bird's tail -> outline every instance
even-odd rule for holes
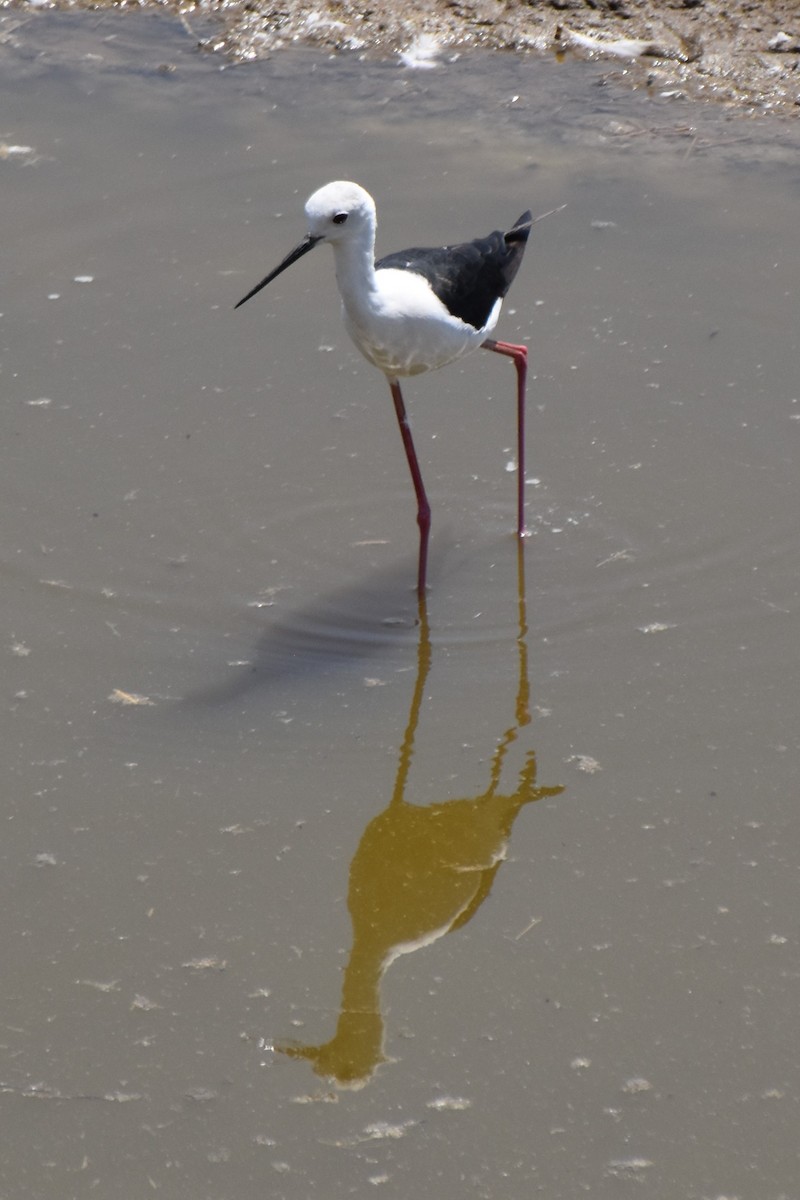
[[[527,241],[531,231],[532,223],[532,212],[528,210],[520,216],[511,229],[504,236],[507,245],[520,244],[524,245]]]

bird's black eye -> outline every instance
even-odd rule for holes
[[[334,224],[340,225],[346,222],[348,216],[348,212],[339,212],[333,216],[332,220]]]

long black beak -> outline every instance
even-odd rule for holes
[[[248,292],[234,307],[238,308],[250,299],[285,270],[308,252],[322,239],[308,234],[286,257],[271,273]]]

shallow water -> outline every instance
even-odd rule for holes
[[[796,1194],[797,787],[798,480],[796,125],[758,124],[666,97],[628,92],[597,66],[469,56],[428,72],[293,52],[234,70],[193,52],[182,27],[158,18],[35,13],[2,43],[3,143],[2,172],[5,280],[0,327],[4,636],[4,815],[3,1192],[10,1196],[345,1197],[379,1186],[385,1196],[656,1196],[774,1198]],[[414,505],[386,386],[345,339],[328,251],[319,249],[235,315],[231,307],[303,234],[302,199],[331,177],[358,178],[379,201],[379,250],[464,238],[567,204],[538,225],[497,332],[531,347],[527,539],[521,573],[514,536],[513,369],[487,354],[408,382],[405,394],[434,508],[429,628],[416,622]]]

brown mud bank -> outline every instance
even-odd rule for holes
[[[469,48],[500,49],[535,55],[552,53],[607,60],[610,71],[632,86],[679,90],[695,98],[711,99],[760,113],[796,114],[800,109],[800,11],[794,0],[671,0],[667,3],[645,0],[412,0],[398,5],[394,0],[243,0],[213,0],[197,4],[166,2],[156,6],[176,13],[200,46],[239,61],[259,59],[292,45],[308,45],[386,57],[401,54],[408,66],[429,67]],[[35,8],[127,8],[126,0],[112,3],[58,0],[53,5],[35,4]],[[33,5],[12,0],[2,7],[31,12]]]

